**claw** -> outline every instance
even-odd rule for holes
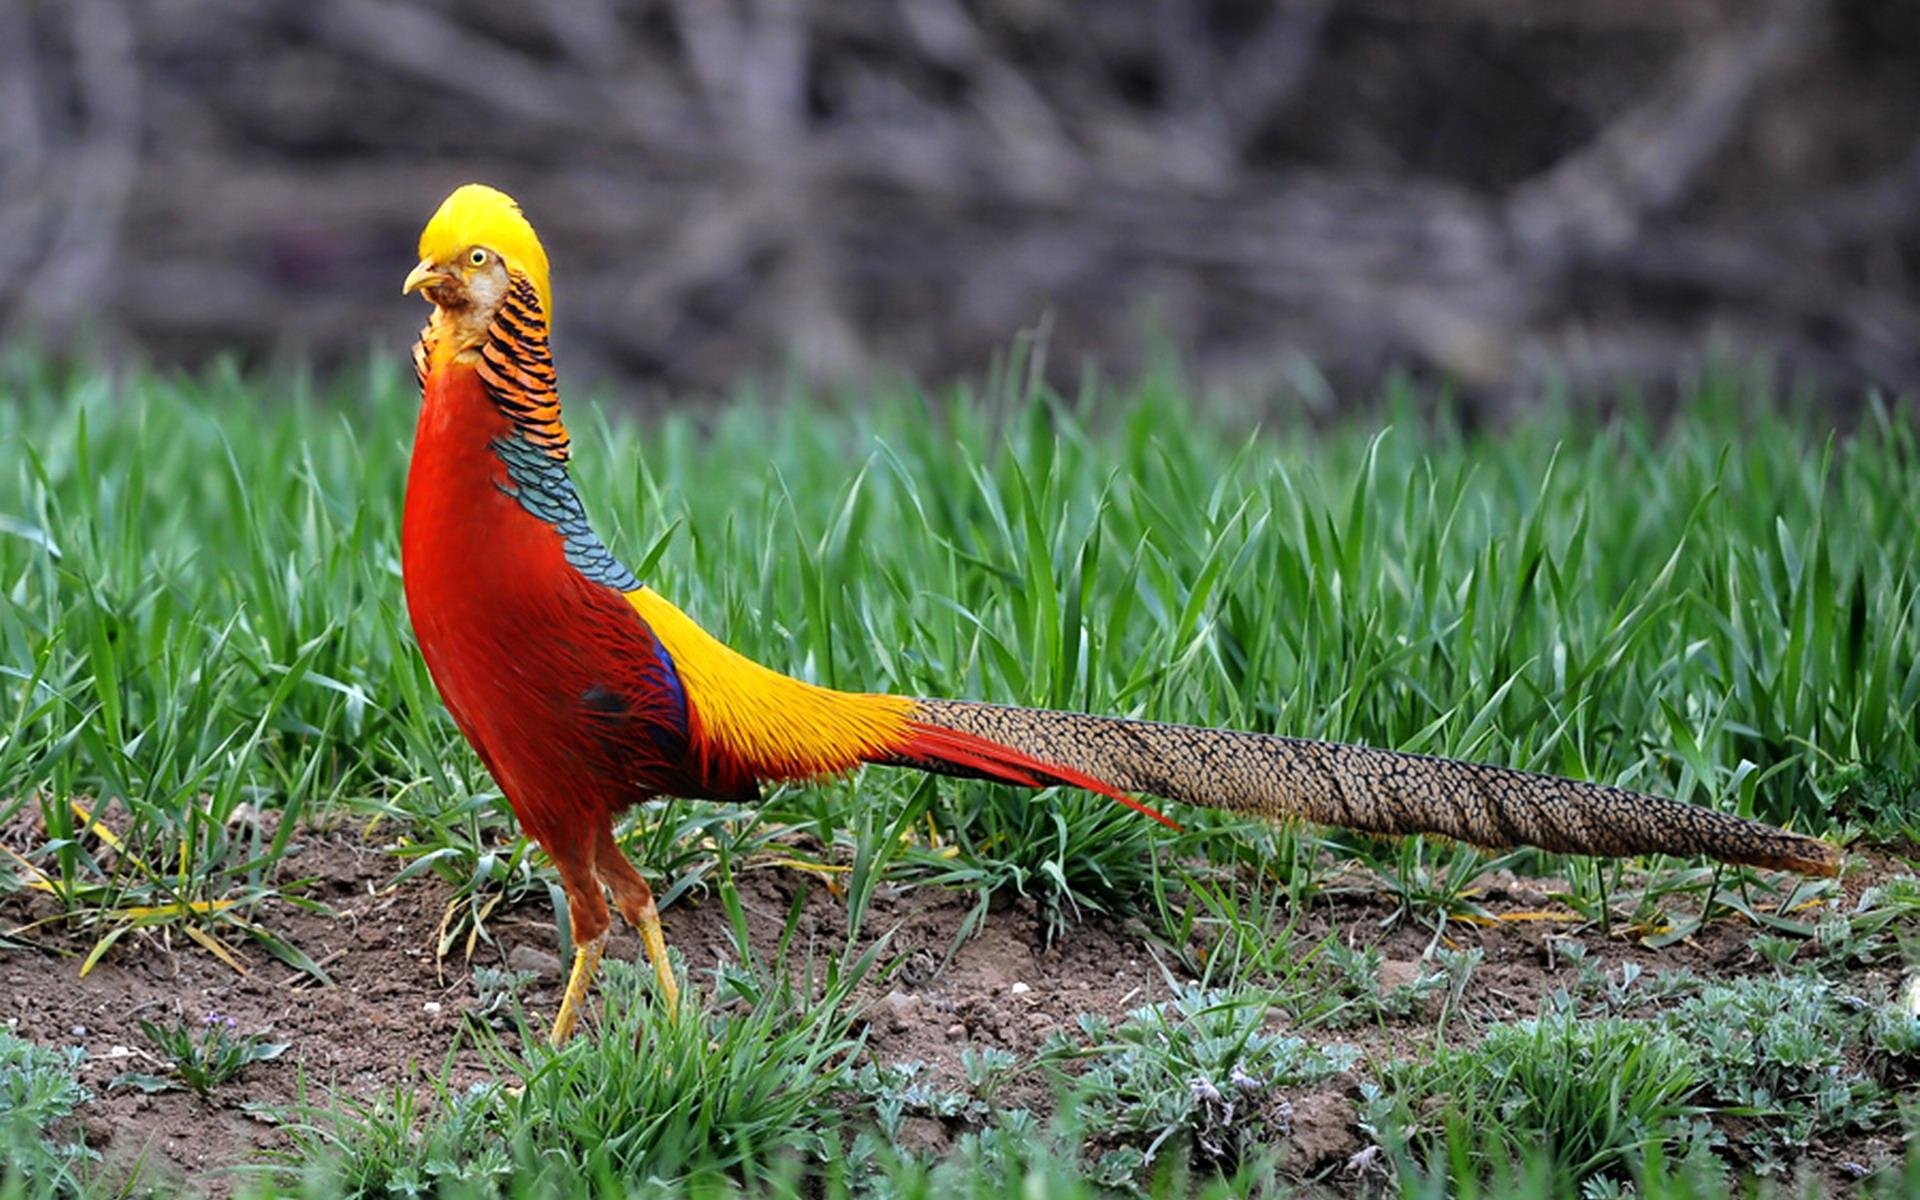
[[[549,1036],[549,1043],[556,1047],[564,1043],[574,1030],[584,1009],[587,996],[605,948],[607,937],[603,934],[575,947],[574,959],[562,1003]]]

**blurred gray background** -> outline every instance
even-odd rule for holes
[[[520,197],[556,260],[558,334],[569,372],[694,393],[781,371],[834,382],[899,368],[933,380],[980,373],[1019,331],[1047,322],[1051,362],[1069,378],[1087,356],[1123,375],[1167,348],[1206,381],[1260,393],[1362,389],[1395,368],[1454,381],[1470,399],[1502,404],[1560,380],[1598,395],[1624,384],[1659,390],[1715,359],[1771,362],[1783,378],[1841,397],[1920,386],[1920,5],[1910,0],[751,0],[0,0],[0,329],[10,341],[189,364],[223,352],[340,364],[405,344],[424,312],[397,294],[420,225],[449,188],[474,178]]]

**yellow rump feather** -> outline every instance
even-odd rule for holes
[[[517,203],[503,192],[483,184],[469,182],[450,193],[422,231],[418,249],[422,261],[450,261],[476,245],[499,253],[509,270],[527,275],[539,297],[543,316],[551,321],[552,305],[549,262],[545,250]]]
[[[763,778],[804,778],[843,771],[900,746],[910,735],[911,700],[889,695],[839,692],[800,681],[757,664],[706,633],[691,618],[651,589],[643,587],[625,594],[671,657],[706,736]]]

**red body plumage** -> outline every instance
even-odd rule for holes
[[[527,832],[549,848],[591,837],[609,814],[661,791],[688,796],[738,792],[737,778],[689,778],[689,717],[660,646],[619,590],[586,578],[567,562],[563,540],[552,525],[527,511],[510,492],[506,468],[492,444],[513,430],[475,370],[451,363],[427,378],[408,480],[402,542],[406,598],[424,660],[453,717],[508,797]]]

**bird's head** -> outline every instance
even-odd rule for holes
[[[405,279],[403,293],[421,292],[437,309],[435,323],[461,343],[455,350],[484,341],[488,326],[505,301],[517,277],[525,277],[538,297],[542,318],[551,319],[551,296],[548,259],[539,239],[513,199],[494,188],[475,183],[460,186],[447,197],[422,231],[418,249],[420,261]]]

